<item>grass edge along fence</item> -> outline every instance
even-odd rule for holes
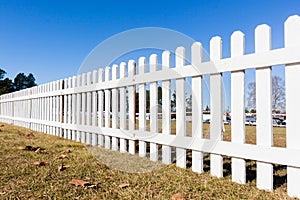
[[[48,83],[24,90],[0,96],[0,121],[26,127],[35,130],[82,142],[87,144],[103,146],[108,149],[146,156],[147,144],[150,143],[150,159],[154,161],[158,160],[158,145],[162,145],[162,162],[166,164],[171,163],[171,147],[176,148],[176,166],[186,168],[186,150],[192,150],[192,170],[199,173],[203,173],[203,158],[204,152],[210,154],[210,167],[211,175],[218,177],[223,177],[223,156],[232,156],[232,180],[242,184],[246,183],[246,160],[253,160],[257,162],[257,188],[272,191],[273,187],[273,164],[287,165],[287,190],[289,196],[300,198],[300,150],[299,146],[300,136],[300,125],[298,121],[300,96],[300,17],[296,15],[288,18],[284,25],[284,48],[271,49],[271,28],[266,25],[260,25],[255,30],[255,52],[251,54],[244,54],[244,34],[238,30],[231,35],[231,58],[222,58],[222,41],[220,37],[213,37],[210,42],[210,62],[201,62],[202,46],[198,41],[191,46],[191,64],[185,65],[185,51],[184,47],[178,47],[175,54],[176,60],[174,69],[170,65],[170,52],[165,50],[162,54],[162,63],[166,66],[161,70],[157,71],[158,57],[154,54],[150,56],[150,72],[144,73],[146,60],[143,56],[138,62],[139,74],[135,74],[136,63],[133,59],[128,62],[128,75],[126,76],[126,63],[93,71],[69,78]],[[272,92],[271,70],[274,65],[285,65],[286,105],[286,148],[273,147],[272,110],[271,96]],[[256,77],[256,107],[257,113],[256,144],[245,144],[245,118],[244,114],[245,102],[245,69],[255,69]],[[222,76],[223,72],[231,72],[231,120],[232,126],[231,141],[222,141],[222,124],[223,120],[222,95]],[[202,136],[202,103],[203,75],[210,75],[210,89],[211,111],[210,138],[205,140]],[[185,130],[185,77],[192,77],[192,136],[188,137]],[[171,135],[170,83],[171,79],[176,81],[176,135]],[[162,118],[162,133],[158,133],[157,120],[158,110],[156,105],[157,97],[157,81],[162,81],[162,106],[164,110]],[[146,113],[145,109],[146,97],[145,88],[150,83],[150,131],[146,131]],[[134,90],[139,86],[139,129],[135,128],[135,99]],[[150,133],[151,137],[137,137],[138,135]],[[126,114],[126,107],[128,107],[128,118]]]

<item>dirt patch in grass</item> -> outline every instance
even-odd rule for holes
[[[102,164],[99,160],[92,156],[83,144],[36,132],[26,129],[6,124],[1,128],[0,137],[0,199],[169,199],[175,194],[179,193],[186,199],[288,199],[286,192],[286,187],[282,186],[277,188],[274,192],[268,192],[256,189],[254,181],[249,182],[245,185],[236,184],[231,182],[230,169],[224,168],[229,171],[225,178],[218,179],[210,176],[209,171],[209,161],[207,156],[205,163],[206,172],[202,174],[193,173],[190,168],[186,169],[177,168],[174,164],[146,173],[127,173]],[[72,179],[80,180],[90,183],[83,186],[77,186],[69,183]],[[48,162],[48,165],[38,166],[34,165],[34,162]],[[58,167],[63,165],[68,165],[69,167],[62,171],[58,171]],[[40,149],[31,150],[19,148],[29,146]],[[128,161],[125,156],[120,163]],[[279,171],[277,175],[281,176],[283,172]],[[102,148],[99,153],[106,153]],[[249,163],[251,169],[256,167]],[[114,152],[120,156],[125,155]],[[136,156],[135,159],[140,160]]]

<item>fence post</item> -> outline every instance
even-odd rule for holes
[[[222,73],[218,73],[210,75],[210,90],[211,112],[210,135],[210,139],[216,141],[216,142],[222,140],[223,136],[222,130],[223,122],[223,116],[222,93]],[[216,60],[220,60],[222,57],[222,41],[220,37],[216,36],[211,39],[210,44],[210,58],[212,62]],[[223,157],[220,155],[211,154],[211,175],[218,177],[223,177]]]
[[[273,146],[272,113],[272,78],[271,67],[265,67],[267,68],[257,69],[256,72],[256,104],[257,124],[256,128],[257,136],[257,145],[260,145],[269,147]],[[263,189],[271,191],[273,190],[273,165],[267,163],[257,162],[257,186],[259,189]],[[259,25],[255,30],[255,52],[260,52],[269,51],[271,48],[271,34],[270,27],[266,25]]]
[[[167,81],[162,81],[162,134],[170,135],[171,133],[171,107],[170,103],[171,97],[171,81],[169,80],[165,80]],[[172,160],[171,159],[171,148],[170,146],[162,145],[162,162],[165,164],[171,164]],[[170,68],[170,52],[165,50],[162,54],[162,70]]]
[[[202,111],[203,113],[202,92],[202,75],[195,77],[192,78],[192,136],[194,139],[203,137],[203,122],[202,120],[203,116]],[[202,44],[198,42],[196,42],[192,45],[191,50],[191,61],[194,68],[202,62]],[[203,153],[201,152],[196,151],[192,151],[192,170],[195,172],[202,173],[203,171]]]
[[[158,131],[158,119],[157,121],[158,115],[157,117],[158,113],[157,101],[158,97],[157,82],[151,82],[150,85],[150,130],[151,134],[159,132]],[[158,159],[158,145],[154,143],[150,143],[150,160],[153,161],[157,161]],[[156,54],[152,54],[149,61],[150,63],[150,73],[153,72],[157,71],[158,63],[158,59]]]
[[[300,109],[299,105],[300,99],[300,86],[299,82],[300,72],[300,63],[294,64],[286,65],[285,69],[286,81],[286,107],[287,125],[286,129],[287,149],[299,149],[300,134],[299,133],[300,128],[299,117]],[[300,17],[296,15],[288,18],[285,23],[285,47],[300,46],[300,38],[299,40],[300,33]],[[299,187],[300,183],[300,168],[291,167],[287,166],[287,185],[288,195],[294,197],[300,198],[300,191]],[[298,157],[294,159],[299,159]]]
[[[142,83],[143,84],[139,84],[139,130],[142,131],[146,131],[146,84]],[[140,57],[138,62],[139,66],[139,75],[141,75],[145,73],[146,71],[146,58],[144,57]],[[142,141],[139,141],[139,156],[141,157],[145,157],[146,155],[146,142]]]
[[[186,136],[186,117],[185,100],[186,102],[185,95],[185,78],[178,78],[180,79],[176,79],[176,136],[177,136],[181,137]],[[186,149],[180,148],[176,148],[176,164],[177,166],[182,168],[186,168]],[[183,47],[178,47],[176,50],[176,58],[175,60],[176,68],[179,68],[184,67],[185,63],[185,48]]]

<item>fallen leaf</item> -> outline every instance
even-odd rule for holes
[[[70,167],[70,165],[63,165],[63,164],[58,167],[58,172],[60,172]]]
[[[129,184],[127,183],[123,183],[119,185],[119,188],[125,188],[129,187]]]
[[[68,153],[71,153],[71,149],[68,149],[64,152]]]
[[[33,163],[35,164],[33,165],[38,166],[44,166],[50,164],[47,162],[43,162],[45,161],[39,162],[38,161]]]
[[[72,179],[69,183],[69,184],[77,186],[84,186],[82,187],[90,185],[89,182],[87,182],[82,180]]]
[[[25,134],[22,132],[18,131],[18,135],[20,136],[24,136]]]
[[[185,200],[185,199],[182,195],[181,193],[178,193],[174,194],[171,198],[171,200]]]
[[[30,139],[33,139],[31,138],[35,137],[35,136],[32,132],[26,135],[26,137]]]
[[[63,154],[58,157],[60,159],[68,158],[68,155],[67,154]]]

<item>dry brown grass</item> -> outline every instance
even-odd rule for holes
[[[285,186],[284,181],[277,186],[274,192],[268,192],[256,189],[255,180],[250,178],[255,176],[255,162],[247,162],[247,170],[249,182],[245,185],[236,184],[231,182],[230,169],[230,158],[224,157],[224,178],[218,179],[210,176],[209,171],[209,157],[205,157],[205,173],[199,174],[192,172],[190,168],[186,169],[182,169],[178,168],[173,164],[156,171],[145,173],[127,173],[110,168],[100,162],[88,152],[83,144],[44,134],[5,124],[1,127],[0,138],[0,199],[170,199],[173,194],[180,193],[187,199],[288,199]],[[80,179],[96,185],[92,187],[85,187],[70,185],[69,182],[73,179]],[[33,147],[41,147],[38,151],[21,150],[17,147],[29,145]],[[278,165],[278,170],[275,171],[275,176],[284,177],[285,173]],[[33,163],[37,161],[48,161],[48,165],[37,167]],[[57,168],[63,164],[71,166],[65,170],[58,173]],[[68,154],[68,158],[58,159],[61,154]],[[123,183],[128,184],[128,187],[119,187]],[[130,155],[122,154],[122,156],[126,156],[131,159]],[[249,127],[250,133],[253,127]],[[224,138],[227,137],[225,133]],[[190,151],[188,155],[190,158]]]

